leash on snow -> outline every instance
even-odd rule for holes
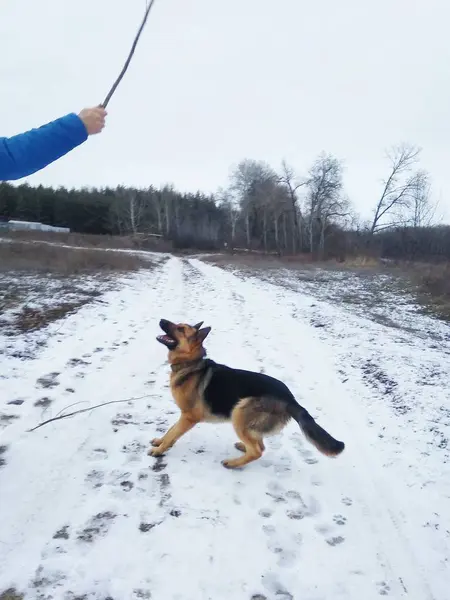
[[[40,423],[36,426],[31,429],[27,430],[27,432],[32,432],[49,423],[59,420],[71,417],[75,415],[94,410],[94,409],[111,404],[118,403],[130,402],[147,398],[151,397],[148,393],[147,395],[120,400],[110,401],[89,407],[68,413],[56,416]],[[66,407],[64,410],[71,407]]]
[[[119,75],[112,87],[108,93],[105,99],[101,105],[104,108],[106,108],[113,95],[121,81],[127,70],[134,54],[137,45],[142,32],[147,22],[150,11],[154,4],[155,0],[151,0],[147,5],[144,17],[136,35],[129,54]]]

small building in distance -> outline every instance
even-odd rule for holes
[[[23,231],[30,230],[50,232],[59,233],[70,233],[70,228],[62,227],[57,227],[37,222],[33,222],[16,220],[10,220],[6,221],[0,220],[0,231]]]

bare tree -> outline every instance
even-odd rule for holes
[[[262,233],[264,250],[267,252],[269,248],[269,236],[271,225],[273,225],[275,246],[279,252],[279,229],[278,224],[281,212],[286,212],[286,189],[282,187],[273,173],[269,178],[260,180],[255,183],[254,195],[257,212],[262,216]]]
[[[225,189],[219,188],[217,195],[218,199],[218,204],[225,209],[230,229],[231,243],[232,248],[234,248],[236,242],[237,226],[240,216],[240,212],[239,201],[232,189],[229,188]]]
[[[283,159],[281,169],[281,174],[278,181],[287,188],[291,206],[292,213],[294,221],[293,250],[293,254],[295,254],[298,248],[301,253],[303,245],[303,239],[304,221],[302,212],[298,200],[298,189],[307,184],[307,180],[298,180],[292,167],[288,165],[286,161]]]
[[[387,154],[391,168],[388,178],[384,182],[383,191],[375,209],[370,231],[372,235],[378,231],[392,226],[398,224],[396,217],[402,211],[410,207],[411,203],[411,195],[417,183],[416,176],[410,174],[413,166],[418,160],[421,149],[413,146],[403,144],[392,149]],[[394,217],[386,222],[387,217]]]
[[[164,209],[165,223],[165,233],[168,237],[173,228],[172,209],[173,209],[175,192],[173,184],[165,184],[161,190],[161,203]],[[176,229],[178,229],[178,223],[176,223]],[[175,219],[177,216],[175,213]]]
[[[251,217],[256,209],[256,199],[258,187],[264,181],[275,179],[276,175],[269,165],[262,161],[258,161],[247,159],[243,159],[231,173],[230,180],[230,191],[237,196],[244,219],[245,225],[245,231],[247,247],[251,247]]]
[[[425,170],[420,170],[415,175],[411,191],[411,216],[407,221],[414,227],[426,227],[431,225],[435,217],[437,206],[431,199],[431,183],[429,174]]]
[[[116,206],[118,223],[119,221],[122,225],[123,232],[130,232],[135,234],[140,230],[145,210],[145,199],[143,195],[138,193],[135,189],[119,186],[116,191],[117,204]]]
[[[343,217],[347,211],[344,200],[341,195],[343,186],[342,177],[342,166],[339,160],[331,155],[321,154],[315,161],[310,169],[307,182],[308,188],[307,200],[308,198],[309,221],[308,227],[309,231],[309,249],[312,254],[315,249],[315,244],[317,237],[317,232],[319,235],[319,247],[322,254],[324,250],[325,230],[331,218],[339,216]]]

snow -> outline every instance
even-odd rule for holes
[[[290,274],[278,272],[264,279],[236,270],[234,274],[196,259],[163,258],[156,269],[128,277],[117,289],[106,291],[100,304],[90,304],[45,330],[46,341],[32,361],[6,356],[0,366],[0,446],[5,446],[0,467],[0,592],[12,587],[29,599],[59,599],[246,600],[372,600],[382,596],[412,600],[446,600],[448,596],[450,535],[448,521],[450,491],[448,438],[450,434],[448,326],[417,311],[412,298],[397,304],[415,328],[392,326],[336,299],[338,294],[324,294],[321,281],[306,285]],[[294,422],[279,436],[268,439],[265,456],[242,470],[228,471],[220,465],[222,459],[236,455],[232,425],[201,425],[188,433],[166,456],[156,461],[146,455],[149,441],[177,419],[177,409],[170,397],[166,351],[155,339],[160,318],[189,322],[203,321],[213,329],[205,344],[210,358],[233,366],[266,372],[287,382],[298,399],[331,434],[347,443],[345,452],[335,460],[323,456],[307,443]],[[29,428],[75,404],[70,410],[128,398],[141,398],[113,404],[27,432]],[[389,299],[385,298],[386,317],[393,316]],[[47,408],[34,404],[48,397]],[[340,286],[337,274],[333,286]]]

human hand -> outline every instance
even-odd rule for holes
[[[103,129],[105,125],[105,118],[108,112],[102,107],[95,107],[93,108],[88,108],[84,109],[80,112],[78,116],[83,122],[86,128],[88,135],[92,135],[100,133]]]

